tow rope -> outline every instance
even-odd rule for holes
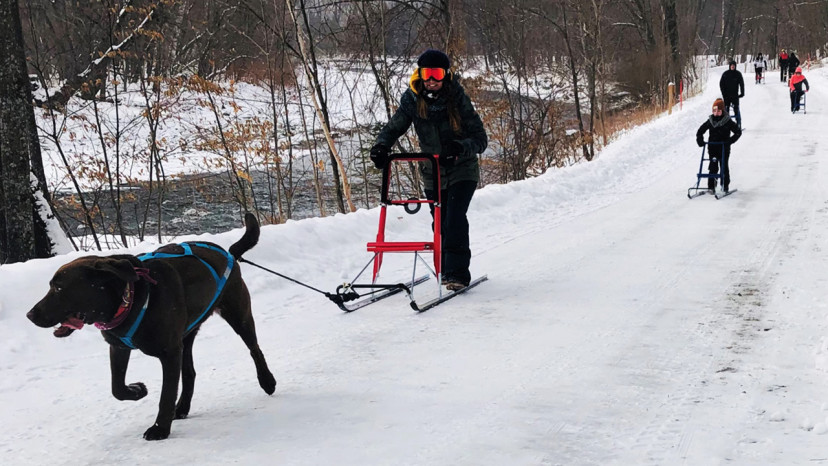
[[[334,302],[338,304],[358,298],[360,296],[353,291],[349,293],[343,294],[326,292],[321,290],[295,279],[262,266],[241,257],[236,261],[246,263],[277,276],[314,291],[323,295],[330,299]]]

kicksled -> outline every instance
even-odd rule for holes
[[[383,169],[378,233],[375,241],[367,242],[367,250],[374,255],[357,275],[349,282],[339,285],[334,292],[327,292],[243,258],[238,260],[321,294],[333,301],[342,310],[349,313],[403,292],[410,299],[410,307],[419,313],[429,310],[446,301],[466,292],[488,279],[486,275],[481,276],[460,289],[443,290],[441,263],[442,251],[441,212],[442,204],[440,190],[437,190],[437,200],[412,198],[404,199],[391,199],[389,194],[390,188],[392,162],[424,162],[432,164],[434,176],[434,186],[440,186],[439,156],[425,153],[401,153],[389,155],[389,161]],[[432,234],[428,241],[390,241],[386,239],[385,230],[389,207],[402,206],[407,213],[416,214],[424,203],[435,209],[432,219]],[[389,283],[377,283],[384,256],[389,253],[413,253],[413,264],[411,278],[405,282]],[[430,295],[416,288],[432,278],[436,278],[436,286]],[[372,264],[371,281],[359,280]],[[417,271],[417,264],[422,265],[426,270],[418,276]],[[425,299],[415,298],[415,289],[418,295],[427,295]],[[425,259],[430,256],[432,265]]]
[[[475,287],[488,279],[484,275],[472,281],[465,287],[455,290],[444,290],[442,284],[442,249],[441,212],[442,204],[439,188],[435,200],[413,198],[403,199],[393,199],[389,195],[393,162],[423,162],[432,164],[434,176],[434,186],[440,186],[439,155],[423,153],[401,153],[391,154],[382,174],[381,201],[378,232],[375,241],[367,242],[367,251],[373,253],[373,257],[351,281],[338,286],[334,294],[325,294],[345,312],[352,312],[384,299],[404,292],[409,299],[411,308],[418,312],[424,312]],[[416,214],[424,203],[434,209],[432,235],[427,241],[391,241],[386,238],[386,221],[389,207],[402,206],[407,213]],[[411,279],[400,283],[377,283],[385,253],[406,253],[414,255]],[[423,290],[415,288],[433,278],[436,282],[436,289],[423,301],[414,296],[416,289],[418,297]],[[369,267],[372,267],[371,282],[359,280]],[[425,271],[423,275],[418,276],[417,269],[419,263]],[[426,259],[431,257],[431,265]]]
[[[710,145],[721,145],[724,151],[724,142],[706,142],[703,148],[695,186],[688,188],[687,195],[688,199],[692,199],[707,194],[712,194],[717,200],[735,193],[737,189],[731,189],[727,191],[721,190],[717,190],[715,186],[723,186],[724,178],[724,167],[720,167],[719,173],[715,174],[705,173],[705,169],[704,165],[705,161],[717,160],[717,157],[710,157],[707,148]],[[702,180],[715,179],[713,189],[700,186]]]

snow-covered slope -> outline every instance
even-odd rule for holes
[[[807,115],[790,113],[787,88],[769,77],[767,85],[753,85],[750,75],[743,105],[745,134],[733,148],[731,165],[734,195],[717,201],[711,195],[688,201],[685,190],[694,183],[700,154],[693,138],[718,92],[714,74],[704,95],[687,102],[682,110],[636,129],[607,148],[596,161],[522,182],[479,190],[471,206],[473,275],[489,274],[489,282],[424,314],[416,316],[399,296],[346,316],[323,296],[249,266],[242,268],[251,292],[260,344],[279,383],[272,398],[260,391],[244,344],[218,316],[207,321],[195,343],[196,389],[190,418],[174,422],[169,440],[146,443],[140,435],[154,421],[161,381],[158,360],[135,353],[126,382],[145,381],[151,393],[139,402],[119,402],[109,395],[108,348],[96,331],[87,328],[61,341],[29,323],[24,314],[46,290],[52,272],[78,254],[0,267],[0,465],[145,464],[426,465],[581,464],[812,464],[824,460],[828,423],[828,305],[822,297],[828,290],[828,163],[824,156],[828,140],[828,81],[822,69],[806,73],[812,86]],[[245,257],[329,291],[350,278],[369,260],[364,244],[375,235],[377,208],[352,214],[264,227],[260,244]],[[416,216],[394,215],[388,230],[396,237],[414,239],[429,234],[426,212]],[[385,277],[398,282],[409,272],[408,256],[398,256],[384,266]],[[205,238],[227,246],[242,234],[238,230]],[[133,252],[153,249],[146,243]]]

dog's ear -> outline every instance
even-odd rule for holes
[[[95,261],[93,265],[95,269],[111,273],[115,275],[119,278],[129,283],[137,281],[138,277],[133,264],[128,259],[118,259],[109,257],[102,257]]]

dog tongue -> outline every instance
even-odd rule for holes
[[[75,329],[62,325],[60,326],[54,330],[53,335],[56,337],[61,338],[69,336],[71,333],[75,331]]]
[[[74,316],[70,316],[60,325],[76,330],[81,330],[84,325],[84,321]]]
[[[70,316],[53,332],[54,337],[62,338],[68,336],[76,330],[80,330],[84,325],[84,321],[78,317]]]

